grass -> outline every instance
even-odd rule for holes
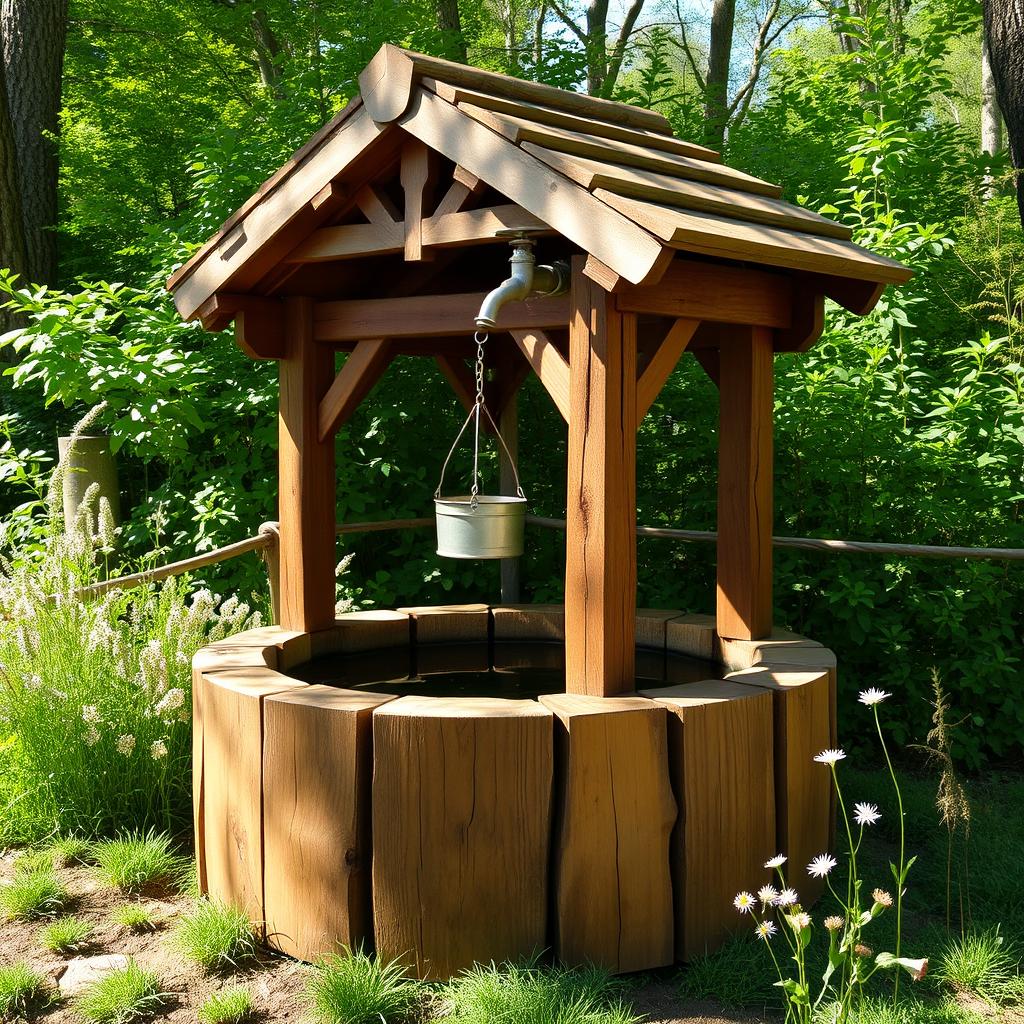
[[[1020,963],[1020,959],[1007,944],[997,927],[983,931],[967,933],[964,937],[950,940],[942,951],[934,972],[935,979],[958,993],[969,992],[993,1002],[1002,1001],[1008,994],[1012,994]]]
[[[90,1024],[126,1024],[146,1018],[160,1009],[167,997],[161,990],[159,978],[155,973],[142,969],[133,959],[123,968],[112,971],[89,986],[75,1001],[75,1008],[79,1016]]]
[[[126,835],[116,839],[98,842],[92,848],[92,855],[101,878],[106,885],[127,892],[137,892],[145,887],[159,883],[173,883],[182,873],[182,859],[175,854],[169,836],[151,833]]]
[[[733,938],[713,954],[694,959],[678,976],[677,989],[681,998],[696,1000],[714,1000],[730,1008],[762,1008],[778,1004],[778,989],[773,986],[776,977],[769,952],[764,943],[749,936]]]
[[[39,936],[40,943],[44,949],[57,954],[76,951],[86,946],[94,930],[89,923],[75,916],[66,916],[57,919],[42,929]]]
[[[256,944],[251,924],[247,914],[240,909],[202,899],[192,912],[183,916],[177,932],[177,942],[184,955],[208,971],[224,970],[236,967],[253,957],[256,952]]]
[[[49,846],[55,866],[60,868],[85,863],[89,856],[92,846],[88,841],[77,836],[65,836],[54,840]]]
[[[52,870],[27,870],[17,872],[10,882],[0,887],[0,910],[7,919],[31,919],[53,914],[68,902],[69,895],[63,883]]]
[[[418,1005],[424,990],[421,984],[405,977],[403,967],[397,962],[383,963],[361,952],[345,950],[343,954],[320,961],[307,986],[314,1018],[320,1024],[394,1024],[405,1020]]]
[[[596,968],[577,969],[541,968],[534,960],[520,965],[476,966],[453,981],[448,988],[449,1013],[444,1017],[448,1024],[602,1024],[633,1024],[640,1020],[617,997],[622,987],[605,972]]]
[[[236,987],[212,994],[198,1010],[198,1018],[201,1024],[241,1024],[252,1016],[254,1005],[251,993],[243,987]]]
[[[133,932],[155,931],[157,924],[153,916],[145,907],[138,903],[132,902],[120,906],[114,909],[110,916],[111,921]]]
[[[14,863],[15,872],[20,874],[53,871],[57,866],[52,848],[44,848],[25,851],[18,855]]]
[[[32,1009],[49,1002],[51,995],[44,977],[24,963],[20,962],[6,966],[0,966],[0,1021],[16,1020]]]

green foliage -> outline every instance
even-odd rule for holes
[[[40,945],[49,952],[59,953],[74,952],[88,945],[94,930],[92,925],[76,916],[66,916],[57,919],[42,929],[39,936]]]
[[[455,1024],[548,1024],[554,1020],[562,1024],[635,1024],[640,1020],[616,999],[618,987],[607,973],[597,968],[579,969],[543,968],[534,960],[518,965],[478,965],[454,980],[448,990],[450,1013],[444,1018]]]
[[[151,912],[142,904],[135,902],[129,902],[115,908],[110,915],[111,921],[133,932],[146,932],[155,930],[156,922]]]
[[[208,971],[222,971],[237,968],[253,958],[257,949],[252,926],[247,913],[239,908],[201,899],[193,910],[182,917],[176,936],[178,944],[185,956]]]
[[[972,931],[961,937],[952,937],[942,951],[935,972],[936,980],[957,992],[973,993],[991,1001],[999,1001],[1007,994],[1018,974],[1021,959],[1006,942],[999,927],[979,931]]]
[[[235,987],[212,994],[198,1010],[198,1017],[201,1024],[241,1024],[252,1016],[254,1008],[253,997],[247,988]]]
[[[52,842],[49,847],[56,867],[66,867],[77,864],[85,863],[91,850],[91,844],[82,837],[71,835],[60,837]]]
[[[53,914],[68,902],[69,894],[63,883],[53,871],[36,868],[16,873],[13,879],[0,885],[0,910],[6,919],[31,919]]]
[[[170,836],[150,832],[145,834],[137,833],[124,835],[118,838],[98,842],[91,848],[99,876],[105,885],[128,892],[136,892],[158,883],[171,884],[182,870],[182,858],[174,851]]]
[[[17,962],[9,965],[0,965],[0,1019],[8,1021],[20,1020],[30,1010],[41,1007],[50,1001],[50,994],[46,979],[24,962]]]
[[[762,942],[747,936],[736,936],[714,952],[694,958],[678,976],[677,991],[683,999],[703,1001],[712,1000],[730,1008],[761,1008],[778,1003],[778,994],[772,980],[773,965],[769,948]]]
[[[161,990],[160,980],[155,973],[143,969],[131,958],[126,967],[112,971],[92,983],[75,1001],[75,1011],[89,1024],[127,1024],[150,1017],[160,1009],[167,997]]]
[[[404,967],[399,962],[383,963],[360,951],[345,950],[343,954],[334,956],[319,963],[309,981],[308,990],[313,1015],[318,1024],[401,1024],[412,1015],[422,996],[422,985],[405,977]]]

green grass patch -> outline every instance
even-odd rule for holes
[[[51,998],[51,992],[43,976],[21,961],[12,965],[0,966],[0,1021],[16,1020],[32,1010],[47,1004]]]
[[[51,952],[59,954],[75,951],[87,946],[94,930],[89,923],[75,916],[64,916],[43,927],[39,935],[39,940],[42,947]]]
[[[320,961],[307,986],[314,1018],[320,1024],[393,1024],[406,1020],[417,1007],[424,991],[422,984],[405,977],[403,967],[397,962],[383,963],[362,952],[346,950],[343,954]]]
[[[157,924],[153,916],[145,907],[138,903],[132,902],[116,907],[109,916],[111,921],[134,932],[155,931]]]
[[[449,1012],[444,1019],[451,1024],[607,1024],[634,1024],[640,1020],[618,999],[623,986],[600,969],[541,968],[535,960],[522,964],[477,966],[455,979],[448,988]]]
[[[696,1000],[713,1000],[732,1008],[749,1008],[781,1005],[779,991],[773,984],[777,979],[769,951],[763,942],[745,936],[732,939],[714,953],[693,959],[681,972],[677,980],[677,991],[682,998]]]
[[[248,915],[240,909],[202,899],[192,912],[183,916],[176,935],[179,947],[185,956],[208,971],[224,970],[236,967],[251,959],[256,954],[256,942]]]
[[[1006,942],[997,927],[980,932],[967,933],[963,938],[952,938],[942,950],[933,972],[935,979],[958,993],[969,992],[994,1002],[1001,1001],[1011,994],[1013,982],[1017,978],[1020,959]]]
[[[69,901],[69,895],[63,883],[52,870],[32,870],[17,873],[10,882],[0,886],[0,910],[7,919],[31,919],[55,913]]]
[[[19,874],[43,872],[53,872],[57,866],[54,854],[51,848],[24,850],[15,860],[14,864],[15,872]]]
[[[173,884],[182,872],[182,859],[174,853],[169,836],[151,833],[127,835],[115,839],[98,842],[92,848],[92,854],[101,878],[106,885],[127,892],[135,892],[157,883]]]
[[[212,994],[198,1010],[198,1018],[201,1024],[242,1024],[253,1015],[254,1005],[251,993],[245,987],[236,987]]]
[[[77,836],[64,836],[53,841],[49,847],[56,867],[67,867],[87,862],[92,845],[86,840]]]
[[[160,980],[155,973],[142,969],[133,959],[123,968],[112,971],[89,986],[75,1001],[75,1008],[79,1016],[91,1024],[129,1024],[152,1015],[160,1009],[168,996],[161,991]]]

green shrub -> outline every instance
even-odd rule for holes
[[[997,927],[980,932],[970,932],[963,937],[951,939],[942,951],[934,971],[935,980],[946,985],[956,992],[970,992],[995,1002],[1004,997],[1017,974],[1020,960],[1007,945]]]
[[[246,988],[236,987],[212,994],[198,1010],[198,1017],[201,1024],[241,1024],[252,1015],[254,1006],[251,994]]]
[[[158,976],[154,973],[143,969],[133,960],[129,960],[127,966],[110,972],[91,984],[75,1001],[75,1008],[80,1016],[90,1024],[127,1024],[147,1017],[159,1010],[167,996],[162,992]]]
[[[52,871],[34,870],[17,873],[10,882],[0,886],[0,909],[8,919],[29,919],[54,913],[67,903],[69,895],[63,883]]]
[[[308,984],[314,1018],[321,1024],[396,1024],[406,1019],[416,1007],[423,991],[421,984],[405,977],[402,965],[397,962],[382,963],[360,951],[346,951],[319,963]]]
[[[87,922],[74,916],[67,916],[58,919],[43,928],[39,935],[40,944],[48,951],[58,953],[73,952],[86,946],[95,929]]]
[[[169,836],[150,833],[143,835],[138,833],[96,843],[91,851],[101,878],[108,886],[130,892],[137,891],[148,885],[173,882],[181,872],[182,858],[175,854]]]
[[[177,941],[185,956],[208,971],[224,970],[236,967],[253,957],[256,952],[256,944],[251,923],[246,913],[237,908],[201,899],[192,912],[183,916],[177,931]]]
[[[49,1001],[50,995],[45,978],[22,961],[11,965],[0,966],[0,1020],[15,1020],[31,1009]]]
[[[156,922],[153,916],[145,907],[138,903],[132,902],[120,906],[114,909],[110,916],[111,921],[134,932],[153,931],[156,927]]]

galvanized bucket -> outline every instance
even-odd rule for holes
[[[435,507],[437,534],[437,551],[440,556],[461,559],[498,559],[518,557],[523,553],[526,497],[497,495],[478,495],[441,498],[435,498]]]

